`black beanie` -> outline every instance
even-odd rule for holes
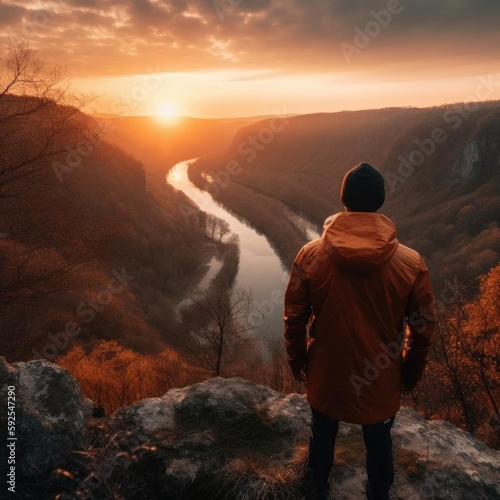
[[[343,180],[341,190],[341,200],[344,206],[354,212],[375,212],[382,206],[385,200],[385,196],[384,177],[379,171],[366,162],[361,164],[347,172]]]

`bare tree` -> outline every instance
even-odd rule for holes
[[[438,328],[434,348],[436,362],[440,365],[443,372],[453,391],[455,400],[462,414],[463,420],[468,431],[473,433],[475,428],[474,399],[475,387],[469,347],[468,336],[466,329],[467,318],[462,287],[458,286],[456,290],[454,302],[448,305],[438,324]]]
[[[219,218],[212,214],[204,214],[202,220],[205,227],[205,231],[208,237],[212,239],[221,243],[224,236],[230,233],[230,226],[228,222],[224,220]]]
[[[211,239],[215,239],[215,235],[217,226],[217,222],[218,218],[212,214],[208,214],[205,218],[205,229],[207,236]]]
[[[52,243],[48,239],[46,228],[60,220],[56,215],[62,213],[72,198],[71,183],[62,188],[52,168],[56,160],[64,161],[69,151],[78,146],[91,126],[92,120],[80,111],[92,101],[93,97],[72,92],[62,68],[47,68],[25,41],[18,44],[11,43],[7,55],[0,63],[0,243],[2,249],[0,261],[1,282],[0,289],[0,303],[6,304],[21,299],[32,298],[71,287],[82,263],[86,260],[76,252],[48,256],[47,252]]]
[[[267,348],[267,355],[268,359],[262,366],[261,374],[257,378],[257,382],[270,387],[276,391],[286,394],[291,393],[303,393],[306,387],[304,383],[299,381],[294,378],[288,362],[285,347],[284,338],[281,337],[277,338],[268,338],[264,341]]]
[[[95,97],[72,92],[63,69],[59,67],[47,68],[26,42],[10,45],[7,56],[0,64],[0,199],[26,193],[32,184],[40,180],[39,174],[51,169],[52,162],[82,139],[82,134],[89,126],[90,119],[86,119],[81,112]]]
[[[218,219],[218,221],[216,231],[216,235],[219,242],[221,242],[225,235],[229,234],[230,232],[230,226],[228,222],[224,220],[220,219]]]
[[[209,288],[193,297],[190,304],[183,314],[184,323],[190,333],[187,343],[187,349],[189,357],[192,363],[202,368],[213,376],[221,376],[241,374],[245,371],[245,364],[254,353],[253,343],[260,338],[260,333],[250,326],[248,321],[249,307],[251,303],[251,295],[247,290],[238,287],[234,289],[224,280],[213,280]]]

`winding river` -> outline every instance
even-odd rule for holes
[[[249,318],[255,326],[261,320],[265,327],[266,336],[271,337],[281,336],[283,329],[283,295],[289,276],[289,270],[285,268],[267,239],[248,224],[233,214],[213,199],[211,195],[195,186],[189,179],[187,173],[188,167],[195,159],[180,162],[171,169],[167,177],[167,182],[178,190],[182,191],[205,212],[210,213],[228,222],[232,233],[239,235],[241,252],[238,273],[236,279],[238,284],[253,291],[253,301]],[[308,221],[297,215],[296,222],[306,229],[307,236],[311,239],[319,237],[318,233]],[[209,278],[215,275],[220,266],[213,260],[207,275],[202,280],[199,286],[207,286]]]

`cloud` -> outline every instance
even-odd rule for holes
[[[19,5],[5,3],[0,0],[0,29],[8,27],[14,25],[19,24],[23,17],[26,12],[25,8]]]
[[[140,73],[160,64],[162,71],[194,71],[202,69],[248,69],[257,71],[300,72],[322,71],[377,74],[418,73],[433,71],[467,72],[484,71],[493,64],[500,41],[500,2],[490,0],[325,0],[83,0],[28,2],[20,0],[0,0],[0,39],[5,43],[8,36],[30,33],[29,39],[44,59],[66,61],[74,75],[81,76],[98,76]],[[356,34],[365,30],[367,23],[374,22],[374,14],[387,11],[390,5],[398,5],[397,11],[375,37],[370,37],[369,44],[347,61],[341,43],[354,44]],[[38,16],[38,22],[32,20],[35,12],[46,12],[45,18]],[[35,29],[25,30],[30,23]]]

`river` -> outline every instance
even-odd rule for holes
[[[283,295],[289,276],[289,270],[285,268],[272,247],[266,237],[256,231],[252,226],[236,216],[219,203],[213,199],[211,195],[195,186],[188,178],[187,169],[195,159],[181,162],[175,165],[169,172],[166,180],[175,188],[183,192],[204,211],[214,215],[228,222],[232,233],[239,235],[241,252],[238,273],[236,277],[237,284],[251,290],[253,294],[253,301],[249,317],[253,325],[262,320],[264,324],[266,336],[271,337],[281,336],[283,331]],[[320,237],[312,224],[300,216],[296,214],[296,223],[305,228],[307,236],[311,239]],[[198,286],[206,286],[210,277],[214,276],[220,267],[213,260],[211,268]]]

